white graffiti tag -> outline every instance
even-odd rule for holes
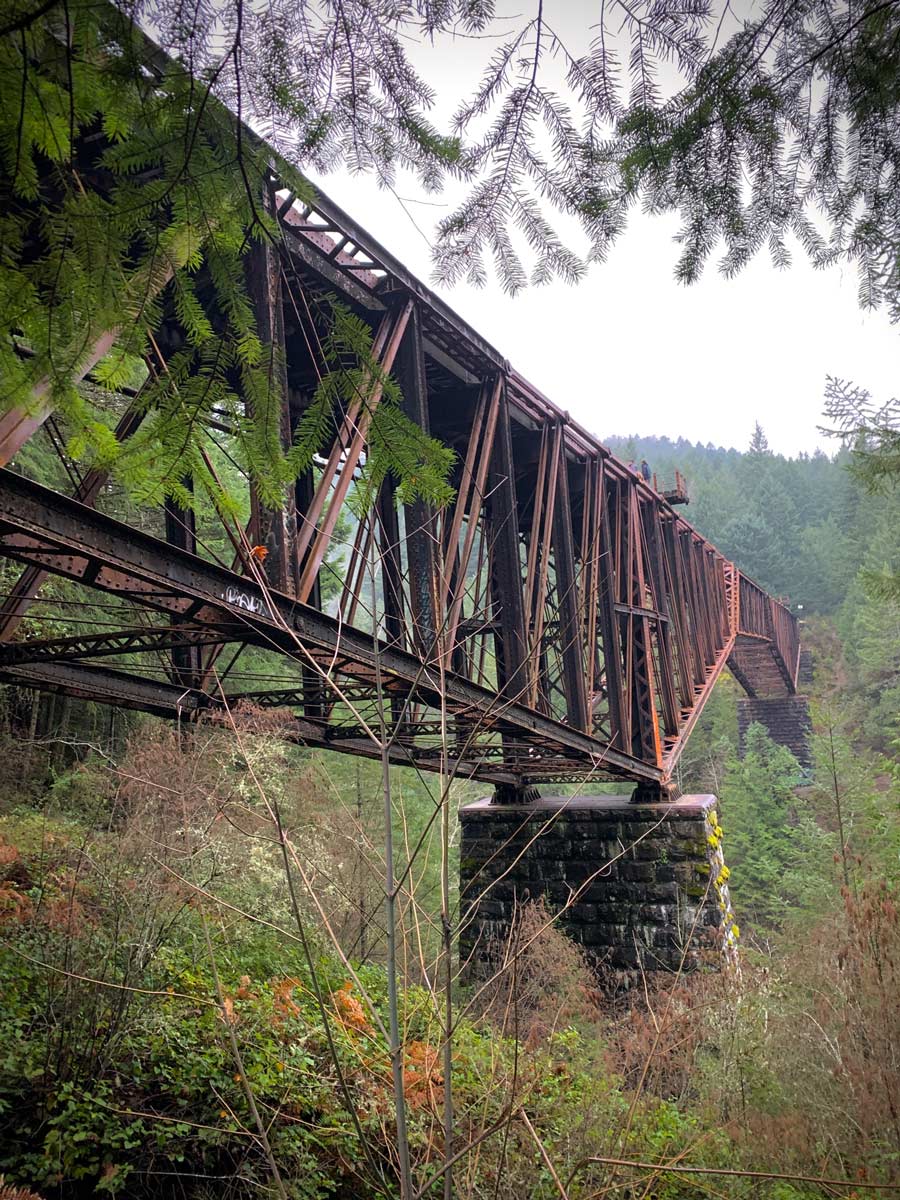
[[[227,603],[254,614],[266,614],[266,607],[263,600],[259,597],[250,595],[234,586],[229,586],[224,597]]]

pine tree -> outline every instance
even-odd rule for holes
[[[894,526],[900,519],[900,402],[895,397],[880,405],[874,402],[868,391],[842,380],[829,376],[827,380],[825,417],[831,423],[823,431],[841,440],[850,451],[849,468],[869,494],[885,496],[892,510]],[[900,567],[892,551],[866,573],[865,581],[869,590],[877,599],[900,602]]]
[[[799,853],[794,844],[794,831],[797,825],[794,789],[800,781],[800,768],[789,750],[775,744],[761,725],[753,723],[747,732],[744,758],[730,762],[721,798],[722,815],[734,903],[744,923],[762,932],[770,931],[782,924],[793,897],[786,886],[786,875],[796,867]]]
[[[896,577],[900,568],[900,531],[895,512],[888,508],[882,508],[875,519],[865,556],[846,598],[840,617],[840,626],[848,647],[848,655],[862,702],[862,715],[870,742],[886,752],[900,731],[900,601],[887,590],[871,584]]]
[[[762,456],[770,453],[769,444],[763,429],[757,420],[755,423],[754,430],[749,446],[749,453],[752,455]]]

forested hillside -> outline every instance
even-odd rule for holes
[[[662,438],[610,438],[607,443],[622,459],[646,460],[662,485],[671,486],[677,468],[687,478],[690,503],[687,514],[694,525],[760,583],[808,610],[832,614],[841,606],[861,566],[878,568],[897,557],[900,541],[891,507],[881,497],[869,495],[847,469],[851,457],[846,449],[829,457],[821,451],[789,459],[769,451],[764,432],[758,426],[752,445],[743,451]]]

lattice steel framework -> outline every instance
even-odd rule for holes
[[[718,675],[728,664],[749,695],[786,695],[795,692],[800,649],[797,623],[788,609],[747,578],[655,491],[522,377],[502,356],[326,197],[299,203],[287,168],[265,182],[265,201],[277,217],[281,240],[254,246],[247,255],[247,279],[261,335],[275,346],[285,445],[310,402],[321,368],[312,348],[323,331],[324,295],[335,294],[371,325],[375,357],[401,386],[407,415],[456,451],[455,502],[438,513],[422,502],[399,505],[391,478],[352,531],[339,597],[323,608],[321,584],[347,497],[366,457],[368,432],[381,397],[377,387],[340,413],[333,442],[273,512],[252,494],[249,528],[230,532],[236,553],[231,569],[209,560],[199,548],[191,514],[167,505],[164,539],[114,520],[94,508],[106,481],[100,470],[77,477],[73,495],[64,496],[7,469],[0,473],[0,554],[25,566],[0,609],[0,679],[164,715],[194,716],[230,703],[283,710],[285,736],[350,753],[377,756],[386,737],[393,760],[491,781],[506,796],[539,781],[614,778],[667,788],[678,757]],[[135,616],[125,627],[81,636],[22,640],[22,620],[49,575],[61,576],[128,602]],[[297,665],[290,686],[226,694],[215,683],[220,652],[229,645],[273,649]],[[42,408],[0,418],[0,463],[7,464],[50,415]],[[149,650],[166,662],[167,681],[105,663]],[[124,414],[116,435],[127,440],[141,424],[139,399]],[[157,341],[178,344],[174,317]],[[252,545],[268,548],[264,564],[247,552]]]

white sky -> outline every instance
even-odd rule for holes
[[[778,272],[764,252],[734,280],[722,279],[712,258],[700,282],[688,288],[674,282],[676,218],[651,218],[636,214],[605,264],[592,267],[580,285],[553,283],[509,298],[495,282],[480,290],[464,285],[435,289],[549,398],[602,438],[615,434],[653,434],[745,448],[758,419],[773,449],[786,454],[837,447],[818,433],[826,374],[848,378],[882,400],[897,394],[898,332],[883,313],[864,313],[858,306],[855,268],[814,271],[798,247],[791,268]],[[372,177],[341,173],[312,177],[335,200],[424,281],[431,282],[430,237],[435,222],[452,208],[451,199],[424,195],[411,177],[396,185],[404,205]],[[439,96],[435,122],[444,128],[457,100],[479,76],[481,64],[495,42],[445,40],[436,47],[409,47],[420,70]],[[596,19],[594,4],[581,0],[547,0],[544,14],[575,39]],[[513,10],[529,15],[530,0]],[[736,0],[735,8],[746,8],[749,0]]]

